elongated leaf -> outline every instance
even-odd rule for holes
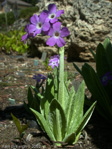
[[[95,107],[96,102],[95,101],[85,114],[82,118],[80,122],[77,127],[77,129],[76,129],[66,136],[63,141],[70,144],[73,143],[75,144],[77,141],[79,137],[81,132],[84,128],[89,120],[92,114]]]
[[[28,128],[29,124],[28,123],[24,125],[22,125],[21,134],[23,132]]]
[[[111,71],[112,73],[112,46],[110,42],[109,42],[106,48],[106,56],[108,63],[109,68],[111,68],[106,72]]]
[[[30,105],[32,104],[33,96],[32,91],[30,86],[28,89],[28,94],[27,97],[29,106]]]
[[[35,93],[36,94],[40,93],[39,92],[39,88],[37,91],[37,88],[33,86],[30,86],[33,90]]]
[[[54,80],[53,82],[54,79],[52,75],[48,75],[47,81],[46,84],[46,88],[44,94],[43,93],[44,98],[42,99],[40,103],[41,107],[41,112],[43,115],[44,117],[45,115],[46,120],[48,115],[49,110],[49,106],[52,100],[53,98],[54,100]]]
[[[108,46],[108,45],[110,42],[109,38],[106,38],[104,41],[103,45],[105,49],[106,50]]]
[[[66,70],[64,73],[64,82],[67,82],[67,79],[68,75]]]
[[[63,108],[66,113],[67,105],[68,107],[69,98],[70,94],[69,96],[69,87],[68,89],[66,83],[64,83],[64,102],[65,106],[64,104]]]
[[[87,111],[83,117],[77,130],[76,131],[76,135],[80,133],[84,128],[88,122],[91,117],[94,110],[95,106],[97,102],[95,101]]]
[[[41,127],[47,134],[52,141],[56,141],[55,137],[54,137],[53,133],[50,128],[48,124],[43,115],[31,108],[30,108],[33,113],[35,116]]]
[[[55,99],[51,102],[50,107],[49,115],[48,118],[49,116],[49,121],[50,127],[56,139],[56,141],[62,141],[65,136],[67,124],[66,119],[66,117],[63,109],[59,102]]]
[[[21,127],[20,121],[11,113],[11,115],[15,124],[17,128],[19,133],[21,133],[22,128]]]
[[[72,107],[68,107],[70,108],[69,116],[69,120],[67,133],[69,134],[75,131],[81,120],[83,116],[83,111],[84,99],[85,95],[84,97],[85,91],[85,85],[83,80],[81,84],[79,87],[77,92],[75,96],[75,98],[73,98],[71,102],[72,102]]]
[[[89,49],[93,56],[95,61],[96,61],[96,55],[91,48]]]
[[[102,44],[101,43],[97,46],[96,53],[96,68],[99,78],[100,78],[106,73],[109,71],[109,67],[108,62],[106,56],[106,52]]]
[[[88,88],[94,97],[96,100],[97,98],[98,103],[100,103],[100,107],[101,105],[103,111],[106,111],[104,112],[102,113],[104,113],[107,111],[110,111],[111,114],[110,106],[109,104],[109,100],[110,100],[103,87],[97,75],[92,67],[87,64],[84,64],[83,68],[82,66],[82,71],[83,77],[86,83]]]
[[[71,120],[74,108],[75,99],[74,101],[75,97],[75,91],[73,85],[70,91],[69,98],[66,105],[66,110],[65,110],[67,119],[67,123],[68,127],[70,124],[70,120]]]
[[[81,131],[77,136],[76,133],[73,133],[66,135],[64,139],[63,138],[63,142],[70,144],[74,144],[73,143],[75,144],[78,140],[81,133]]]
[[[25,103],[25,100],[24,102],[24,107],[26,111],[30,114],[32,114],[32,113],[29,108],[28,104]]]
[[[77,71],[82,75],[82,72],[78,66],[74,63],[73,64],[74,66]]]

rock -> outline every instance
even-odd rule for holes
[[[15,29],[19,30],[23,27],[24,27],[28,24],[30,20],[29,21],[25,19],[21,18],[22,19],[18,19],[18,20],[14,22],[14,24],[8,27],[8,30]]]
[[[28,142],[31,141],[31,140],[33,136],[32,134],[28,134],[26,138],[27,143]]]
[[[89,50],[90,48],[94,50],[95,50],[98,44],[98,43],[103,42],[106,37],[108,37],[112,40],[112,13],[111,6],[112,8],[112,3],[111,1],[101,0],[71,0],[51,1],[48,0],[44,1],[40,1],[38,4],[41,12],[43,9],[47,9],[47,7],[50,3],[54,3],[57,5],[57,9],[60,10],[64,10],[64,14],[61,15],[60,19],[62,23],[62,26],[67,26],[70,32],[70,36],[66,38],[66,42],[65,49],[68,54],[68,61],[74,61],[78,60],[85,61],[92,61],[93,57]],[[51,55],[55,53],[57,53],[57,49],[55,47],[51,48],[47,46],[46,45],[46,41],[48,37],[46,38],[47,37],[38,36],[34,43],[36,46],[37,50],[41,52],[46,51]]]
[[[32,120],[30,120],[28,121],[29,125],[29,128],[35,128],[39,129],[39,127],[36,121]]]
[[[22,62],[24,62],[24,57],[22,56],[17,56],[16,60],[17,58],[17,61]]]

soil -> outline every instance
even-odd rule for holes
[[[27,94],[28,86],[31,85],[35,85],[35,80],[31,79],[34,74],[42,73],[41,74],[47,75],[48,71],[43,65],[41,59],[37,58],[29,58],[28,59],[26,55],[20,56],[22,55],[6,55],[2,53],[0,55],[0,149],[5,148],[24,148],[28,149],[35,148],[57,148],[54,144],[55,143],[51,142],[44,132],[41,131],[33,116],[26,112],[23,105],[23,101],[27,101]],[[102,118],[95,112],[94,113],[91,119],[83,131],[76,145],[66,145],[64,144],[58,148],[64,148],[85,149],[112,149],[112,126]],[[13,139],[19,136],[18,135],[17,129],[11,118],[11,113],[12,113],[19,119],[22,124],[29,122],[29,126],[25,133],[23,140],[21,144],[18,140]],[[79,83],[81,82],[83,78],[78,74],[72,64],[65,61],[65,68],[69,73],[69,77],[74,83],[74,80]],[[77,62],[75,63],[80,67],[80,69],[83,64],[84,63]],[[34,61],[38,59],[38,66],[34,66]],[[88,96],[92,96],[89,92],[86,87],[86,93]],[[95,68],[95,63],[88,63],[91,65]],[[14,100],[14,102],[10,101]]]

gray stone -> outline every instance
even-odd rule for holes
[[[47,52],[43,52],[42,55],[41,60],[44,62],[46,60],[47,56]]]
[[[28,121],[29,125],[29,128],[35,128],[39,129],[39,127],[36,121],[32,120],[30,120]]]

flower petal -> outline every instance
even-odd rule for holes
[[[29,30],[29,25],[31,24],[27,24],[25,27],[25,32],[28,32]]]
[[[29,26],[29,33],[32,33],[37,30],[36,26],[32,24],[32,25]]]
[[[50,46],[54,46],[56,43],[56,41],[54,37],[50,37],[47,41],[46,44]]]
[[[39,18],[35,13],[30,19],[31,23],[35,25],[39,22]]]
[[[57,39],[57,45],[58,47],[62,47],[66,44],[65,43],[64,39],[60,37],[60,38]]]
[[[50,28],[50,23],[47,22],[43,24],[43,31],[48,31]]]
[[[53,36],[54,31],[53,28],[50,28],[49,33],[48,31],[48,36]]]
[[[52,61],[53,62],[49,63],[49,66],[53,67],[51,68],[54,69],[54,67],[58,67],[59,66],[58,62]]]
[[[42,35],[48,35],[49,31],[44,31],[43,30]]]
[[[53,27],[54,31],[60,31],[61,25],[61,23],[59,22],[57,22],[53,24]]]
[[[59,59],[57,58],[52,58],[54,59],[50,59],[49,62],[50,63],[55,62],[55,63],[59,61]]]
[[[48,9],[50,14],[51,13],[56,13],[57,9],[55,4],[49,4]]]
[[[49,22],[50,20],[50,18],[48,16],[45,21],[45,22]]]
[[[24,35],[23,35],[21,39],[22,42],[23,40],[25,45],[27,38],[28,40],[28,33]],[[25,40],[25,41],[24,42],[24,40]]]
[[[36,35],[41,33],[41,29],[37,29],[34,33],[33,36],[37,36]]]
[[[60,17],[62,13],[63,14],[64,14],[64,10],[60,10],[56,12],[56,17]]]
[[[50,22],[53,23],[57,22],[59,20],[56,18],[52,19],[50,19]]]
[[[70,33],[67,27],[63,27],[60,32],[60,36],[63,37],[65,37],[69,35]]]
[[[39,21],[43,24],[44,23],[46,18],[47,18],[48,14],[44,11],[40,13],[39,17]]]

